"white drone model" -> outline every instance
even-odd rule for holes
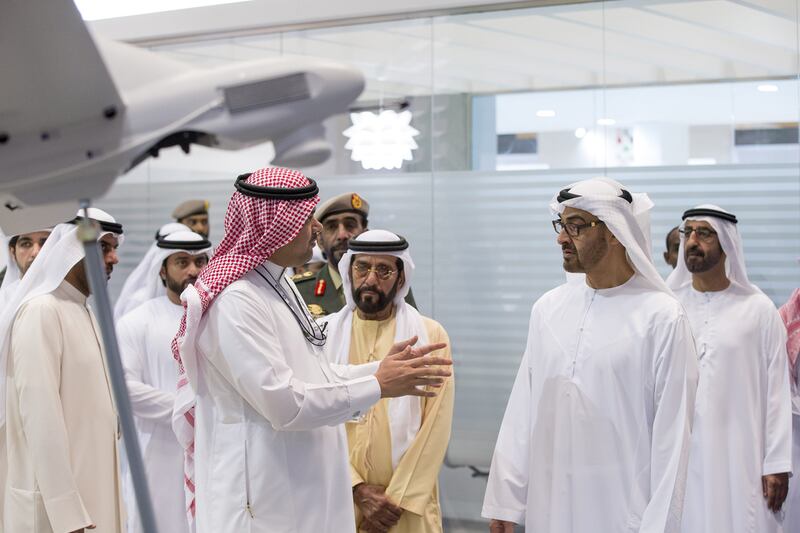
[[[73,216],[79,199],[95,198],[105,193],[117,177],[165,147],[179,146],[187,153],[191,144],[234,150],[272,140],[276,154],[273,164],[303,166],[321,163],[330,155],[330,147],[324,139],[323,119],[347,109],[363,90],[364,76],[353,68],[325,60],[302,58],[265,59],[210,69],[193,67],[142,49],[90,35],[72,0],[0,0],[0,226],[5,234],[12,235],[60,222]]]

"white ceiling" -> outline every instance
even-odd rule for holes
[[[206,66],[289,53],[325,57],[354,64],[364,72],[369,83],[362,99],[397,98],[405,96],[454,93],[493,93],[605,86],[666,84],[739,79],[771,79],[798,75],[798,49],[797,4],[795,0],[620,1],[511,10],[251,36],[157,47],[153,49],[180,60]]]

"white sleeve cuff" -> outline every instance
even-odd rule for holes
[[[519,525],[525,525],[525,510],[520,511],[501,507],[492,505],[484,504],[481,514],[482,517],[489,519],[501,520],[513,523]]]
[[[357,419],[364,415],[369,408],[380,400],[381,396],[381,390],[378,382],[374,375],[369,375],[353,380],[347,382],[347,390],[351,412],[349,418]]]
[[[774,474],[787,473],[792,473],[792,464],[791,460],[787,461],[779,461],[769,462],[764,464],[762,470],[762,476]]]

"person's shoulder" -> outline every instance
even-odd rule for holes
[[[258,299],[254,296],[257,294],[257,284],[249,278],[252,271],[232,282],[228,285],[214,298],[213,302],[219,302],[242,299]]]
[[[144,302],[125,314],[120,318],[119,323],[130,326],[141,323],[145,328],[153,317],[158,315],[161,308],[165,301],[169,302],[167,296],[160,296],[148,300]]]
[[[302,284],[309,282],[316,279],[316,274],[310,271],[305,272],[300,274],[296,274],[290,277],[291,281],[295,283],[298,287]]]
[[[21,312],[24,310],[43,309],[50,308],[54,309],[59,306],[60,298],[51,292],[42,294],[33,297],[24,302],[20,307],[19,311]]]
[[[328,274],[327,276],[327,264],[320,271],[315,274],[310,272],[294,276],[291,278],[301,295],[306,302],[319,297],[316,294],[318,285],[321,281],[326,284],[325,289],[329,285],[333,285]]]
[[[777,313],[778,308],[774,302],[762,291],[758,290],[747,295],[748,304],[752,305],[759,310],[768,311],[776,311]]]
[[[439,322],[432,318],[423,315],[419,315],[421,316],[426,329],[429,333],[434,333],[436,337],[447,337],[448,335],[445,329]]]
[[[764,292],[759,291],[748,294],[745,301],[747,308],[747,315],[760,322],[761,326],[761,330],[765,332],[769,330],[771,326],[780,325],[780,329],[786,328],[778,308],[774,302]]]
[[[53,293],[45,293],[31,298],[23,303],[19,308],[16,314],[14,321],[15,326],[32,321],[41,321],[45,320],[49,321],[58,320],[60,304],[60,299],[56,297]]]
[[[317,274],[308,276],[304,274],[299,282],[295,281],[295,285],[312,315],[316,317],[324,316],[335,313],[341,309],[342,305],[339,299],[339,294],[332,280],[329,270],[329,265],[326,264]]]
[[[580,284],[577,282],[566,282],[547,291],[543,294],[533,303],[532,312],[545,306],[546,307],[554,303],[562,301],[569,295],[581,288]]]
[[[447,344],[449,346],[442,351],[433,352],[433,354],[452,354],[452,348],[449,336],[443,326],[438,321],[420,314],[421,316],[429,343],[438,343],[442,342]]]

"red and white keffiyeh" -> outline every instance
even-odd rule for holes
[[[787,302],[779,310],[781,316],[787,328],[788,337],[787,342],[787,349],[789,360],[789,366],[791,375],[798,381],[800,381],[800,377],[797,370],[797,362],[800,355],[800,289],[796,289]]]
[[[298,234],[319,201],[319,196],[301,200],[289,200],[273,198],[255,198],[236,191],[229,202],[224,222],[225,234],[212,259],[200,273],[196,283],[188,287],[181,296],[185,310],[178,332],[172,343],[172,352],[179,366],[178,383],[172,423],[173,429],[185,452],[185,484],[187,511],[190,523],[194,524],[195,508],[194,464],[194,408],[196,400],[197,371],[196,348],[200,320],[215,298],[229,285],[270,258],[275,251],[293,240]],[[246,179],[246,183],[259,187],[294,189],[307,187],[312,183],[300,171],[274,167],[257,170]]]

